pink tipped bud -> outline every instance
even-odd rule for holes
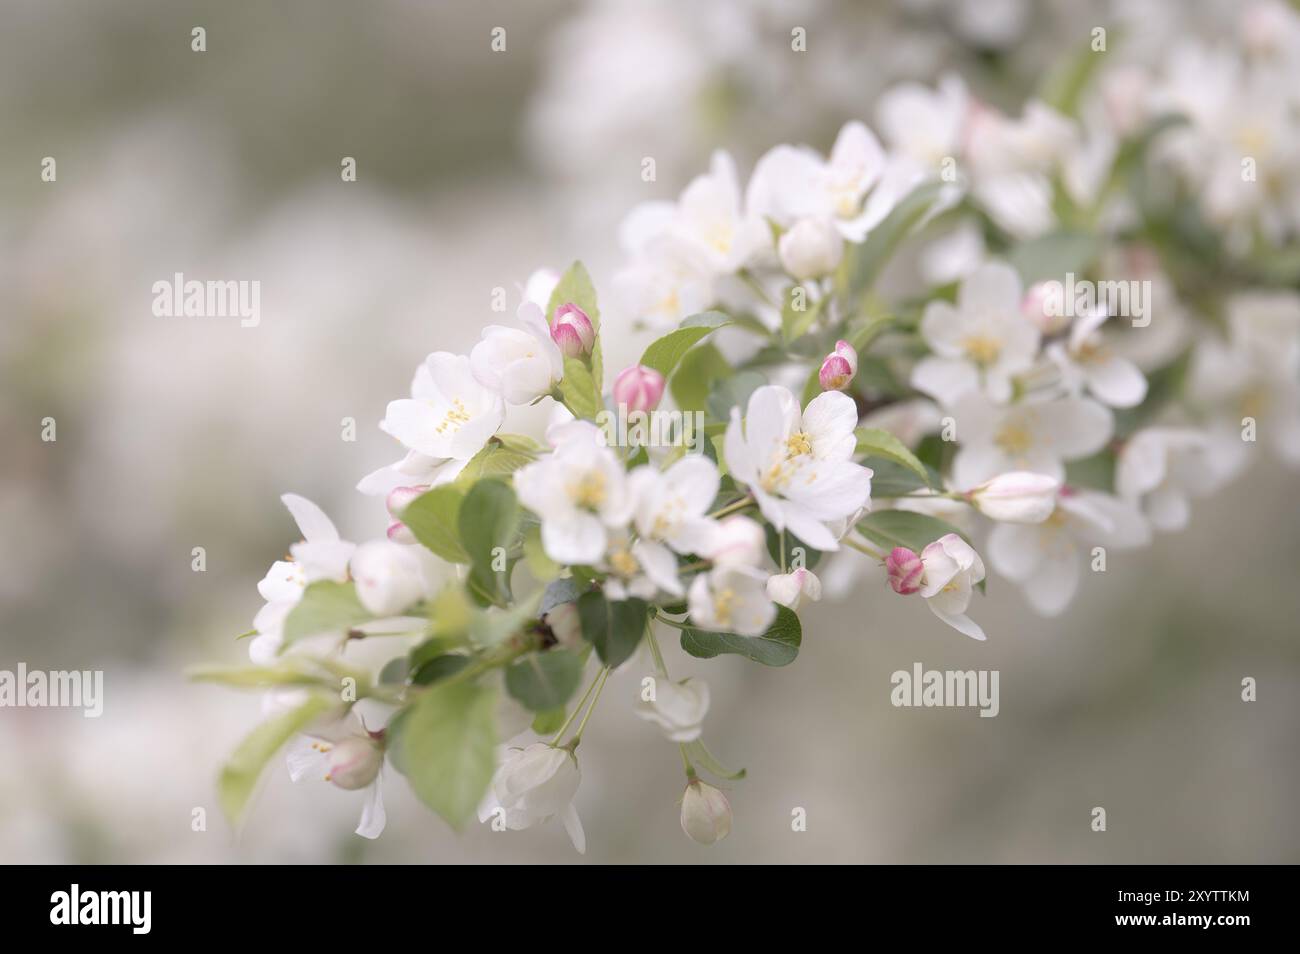
[[[659,372],[641,365],[632,365],[619,372],[613,384],[612,395],[616,405],[625,406],[627,411],[649,411],[655,408],[662,398],[665,386],[665,379]]]
[[[389,513],[395,520],[399,520],[407,506],[430,489],[427,485],[399,486],[391,491],[386,498],[386,505]]]
[[[901,595],[909,595],[917,592],[920,587],[920,581],[924,571],[924,566],[919,556],[911,550],[903,547],[895,547],[886,558],[885,564],[889,577],[889,584],[894,591]]]
[[[595,337],[595,330],[587,314],[575,304],[570,302],[559,306],[555,311],[550,331],[552,338],[566,357],[579,357],[590,353],[594,345]]]
[[[389,524],[386,533],[388,539],[395,543],[406,544],[413,544],[417,542],[417,539],[407,525],[399,521],[394,521]]]
[[[819,381],[823,390],[845,390],[858,370],[858,360],[856,351],[847,341],[841,340],[836,343],[835,349],[825,359],[819,373]]]

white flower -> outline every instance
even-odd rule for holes
[[[627,487],[626,472],[612,451],[585,436],[578,436],[561,442],[552,454],[515,472],[514,483],[520,501],[542,519],[541,538],[544,550],[550,558],[563,565],[594,565],[605,555],[609,541],[609,530],[624,528],[630,519],[633,501]]]
[[[1125,500],[1140,506],[1154,528],[1167,532],[1180,531],[1187,526],[1190,512],[1189,495],[1203,496],[1216,490],[1221,482],[1211,459],[1213,447],[1207,433],[1185,428],[1156,427],[1137,432],[1126,441],[1117,459],[1115,478],[1116,492]]]
[[[674,284],[669,278],[675,273],[688,282],[733,273],[749,264],[768,244],[770,234],[762,219],[745,210],[734,161],[724,150],[713,153],[709,172],[692,179],[676,203],[662,202],[641,203],[624,221],[620,234],[622,245],[644,264],[653,262],[661,272],[656,281],[643,273],[637,285]],[[681,309],[660,308],[665,312]],[[634,297],[647,298],[643,293]]]
[[[573,802],[581,780],[581,775],[576,759],[570,751],[538,742],[523,748],[513,748],[506,750],[478,812],[480,823],[499,816],[509,830],[522,830],[559,816],[576,850],[585,854],[585,835]]]
[[[1048,518],[1055,508],[1056,498],[1062,483],[1055,478],[1043,474],[1016,471],[1002,474],[970,491],[968,497],[979,511],[994,520],[1017,523],[1039,523]]]
[[[384,757],[382,734],[369,733],[354,710],[349,709],[343,718],[327,720],[312,728],[311,732],[298,737],[285,756],[289,772],[294,782],[313,777],[320,778],[346,790],[366,789],[366,797],[356,834],[371,839],[378,838],[387,823],[381,789],[381,773]]]
[[[766,574],[753,568],[739,565],[724,564],[696,576],[689,589],[688,604],[690,618],[700,628],[711,631],[732,632],[745,636],[757,636],[767,631],[776,615],[776,607],[766,595]]]
[[[650,466],[639,467],[629,476],[629,485],[635,501],[635,519],[637,531],[643,539],[662,542],[680,554],[702,554],[716,531],[714,522],[705,516],[718,492],[720,477],[716,465],[705,456],[685,456],[662,472]]]
[[[377,617],[394,616],[406,610],[425,596],[425,583],[418,550],[389,540],[376,540],[361,544],[353,554],[350,565],[358,597],[365,608]]]
[[[1032,608],[1044,616],[1059,616],[1075,595],[1084,558],[1083,548],[1099,544],[1110,548],[1125,549],[1146,545],[1150,539],[1149,527],[1135,506],[1100,492],[1067,490],[1061,493],[1054,514],[1046,521],[1038,525],[997,524],[988,539],[988,556],[996,571],[1021,586]]]
[[[356,544],[340,540],[336,527],[316,504],[296,494],[285,494],[280,498],[294,518],[304,539],[290,547],[292,560],[275,562],[257,587],[266,603],[254,618],[254,628],[258,634],[249,644],[250,660],[265,665],[275,659],[283,642],[282,627],[290,611],[296,606],[308,584],[321,580],[347,581],[348,565]]]
[[[928,303],[921,321],[921,333],[934,355],[922,359],[913,370],[912,386],[950,407],[967,392],[983,386],[994,401],[1005,402],[1012,396],[1012,378],[1030,369],[1037,357],[1041,333],[1021,312],[1021,282],[1015,271],[1003,262],[989,262],[974,270],[960,285],[956,307],[942,299]]]
[[[919,590],[927,605],[937,617],[960,632],[977,640],[987,639],[982,628],[966,615],[973,593],[973,587],[985,578],[985,568],[979,555],[957,534],[947,534],[924,548],[920,555],[923,568]]]
[[[818,218],[802,218],[782,235],[778,243],[778,252],[782,266],[788,274],[800,281],[825,276],[837,268],[842,257],[844,241],[840,233],[827,220]]]
[[[809,148],[778,145],[763,156],[757,164],[746,195],[749,210],[788,227],[802,218],[819,218],[831,223],[849,241],[860,243],[919,179],[913,163],[889,164],[876,137],[861,122],[850,122],[842,128],[827,160]]]
[[[806,568],[799,568],[789,573],[770,576],[766,584],[766,593],[770,599],[793,610],[797,609],[802,597],[806,597],[815,602],[821,600],[822,590],[821,582],[814,573]]]
[[[906,82],[893,86],[882,94],[877,103],[877,126],[892,150],[910,157],[918,163],[936,172],[945,159],[956,158],[962,150],[962,139],[968,112],[968,96],[964,83],[955,73],[943,76],[935,90],[914,82]]]
[[[380,428],[400,441],[409,451],[403,460],[367,475],[358,485],[360,492],[372,495],[386,495],[398,486],[433,486],[453,480],[499,428],[504,418],[504,406],[501,396],[477,382],[468,357],[435,351],[417,368],[411,387],[411,398],[390,402]]]
[[[763,527],[751,518],[735,513],[713,523],[707,547],[699,553],[717,565],[737,565],[755,567],[761,563],[766,552],[766,537]]]
[[[1147,379],[1132,361],[1115,353],[1103,340],[1101,328],[1107,319],[1105,310],[1098,310],[1091,314],[1077,318],[1073,325],[1067,342],[1055,342],[1048,347],[1046,353],[1059,368],[1064,386],[1070,393],[1077,394],[1086,387],[1093,396],[1109,406],[1123,408],[1133,407],[1141,403],[1147,392]]]
[[[1065,475],[1063,462],[1088,456],[1101,450],[1112,437],[1114,417],[1106,407],[1088,399],[1067,397],[1051,400],[1027,400],[1005,407],[995,405],[972,394],[960,404],[960,413],[955,415],[957,438],[961,445],[953,462],[953,484],[960,489],[969,489],[1008,471],[1032,471],[1063,480]]]
[[[635,209],[623,228],[624,244],[633,255],[632,261],[613,276],[611,290],[617,309],[633,320],[643,322],[653,331],[665,331],[676,327],[683,318],[703,310],[714,300],[713,278],[697,260],[690,247],[670,235],[656,234],[652,237],[639,234],[640,229],[663,228],[663,223],[645,215],[638,216]]]
[[[660,727],[669,741],[684,743],[696,740],[701,734],[703,721],[709,709],[710,699],[708,685],[702,680],[689,678],[679,683],[672,683],[665,679],[655,681],[655,699],[648,701],[640,697],[634,711],[639,717]]]
[[[687,786],[681,802],[681,827],[688,837],[700,844],[711,845],[727,836],[731,830],[732,814],[729,802],[720,790],[697,779],[692,779]]]
[[[483,329],[481,341],[472,349],[469,359],[473,376],[482,386],[499,395],[509,404],[527,404],[550,393],[564,376],[563,355],[551,336],[549,328],[540,308],[534,302],[523,302],[517,311],[517,319],[522,328],[491,325]]]
[[[784,387],[769,385],[756,388],[749,400],[743,428],[739,408],[733,408],[725,437],[725,457],[732,479],[749,487],[765,517],[779,530],[789,530],[808,545],[820,550],[838,550],[837,536],[827,527],[827,522],[844,520],[868,504],[872,470],[850,462],[856,447],[857,410],[854,401],[839,391],[824,392],[812,400],[802,415],[793,394]]]
[[[632,541],[624,530],[610,534],[607,557],[598,564],[598,568],[609,574],[604,586],[604,594],[612,601],[619,601],[633,597],[650,600],[661,590],[675,597],[681,597],[683,589],[677,575],[677,562],[671,551],[662,544],[643,538]]]

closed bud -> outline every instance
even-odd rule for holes
[[[700,554],[718,565],[759,566],[766,553],[766,538],[762,526],[749,517],[736,514],[718,521],[714,526],[705,552]]]
[[[847,389],[857,371],[858,361],[856,350],[846,341],[838,340],[834,350],[825,358],[819,373],[819,383],[824,391]]]
[[[383,762],[383,749],[379,743],[371,739],[357,736],[346,738],[331,747],[327,754],[329,770],[328,781],[345,790],[354,790],[366,787],[377,777]]]
[[[807,218],[799,221],[782,235],[778,243],[778,253],[782,265],[788,274],[799,280],[821,277],[830,273],[839,265],[843,252],[843,238],[831,222],[818,218]]]
[[[980,512],[997,521],[1028,524],[1041,523],[1053,513],[1061,483],[1050,476],[1031,472],[1015,471],[1002,474],[968,492],[967,497]]]
[[[658,371],[641,365],[632,365],[619,372],[613,384],[612,393],[615,404],[624,406],[628,412],[637,411],[649,411],[655,408],[662,398],[665,386],[665,379]]]
[[[890,587],[899,595],[908,595],[918,592],[924,569],[923,563],[918,555],[908,548],[895,547],[886,558],[885,563]]]
[[[728,800],[720,790],[695,778],[688,784],[684,793],[681,806],[681,826],[688,837],[700,844],[711,845],[726,837],[731,828],[732,814]]]
[[[802,598],[806,597],[815,602],[821,599],[822,591],[821,582],[814,573],[806,568],[799,568],[790,573],[772,576],[767,580],[766,591],[769,599],[793,610],[797,609]]]
[[[587,314],[575,304],[567,303],[558,307],[554,315],[550,330],[552,338],[566,357],[580,357],[589,354],[594,346],[595,330]]]

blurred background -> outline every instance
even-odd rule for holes
[[[318,501],[352,540],[376,534],[383,504],[352,491],[357,479],[395,454],[375,425],[429,350],[466,351],[490,321],[493,289],[506,288],[513,307],[530,272],[583,258],[600,288],[618,264],[617,221],[637,200],[674,197],[717,145],[734,151],[744,174],[771,143],[802,140],[825,150],[845,119],[870,118],[880,89],[956,69],[986,100],[1016,108],[1050,65],[1098,24],[1122,21],[1145,43],[1223,27],[1235,4],[907,0],[903,2],[374,0],[366,4],[296,0],[262,4],[5,0],[0,7],[0,288],[0,669],[104,669],[104,716],[54,709],[0,709],[0,862],[569,862],[577,859],[558,824],[509,834],[476,827],[457,837],[388,774],[388,831],[375,843],[353,836],[361,796],[324,785],[293,786],[277,760],[241,833],[221,819],[213,785],[220,762],[262,715],[257,695],[186,683],[182,670],[199,661],[242,662],[260,577],[296,534],[277,497],[292,490]],[[1276,862],[1297,860],[1300,702],[1300,518],[1294,477],[1269,460],[1195,510],[1191,529],[1114,559],[1062,619],[1039,620],[1011,585],[993,578],[976,615],[992,639],[976,645],[914,605],[869,586],[806,612],[804,649],[791,667],[773,671],[730,656],[704,664],[668,645],[673,676],[705,675],[714,691],[705,737],[717,757],[750,773],[727,789],[736,815],[732,837],[709,850],[688,841],[677,826],[682,780],[677,750],[630,712],[640,673],[615,677],[584,740],[579,806],[593,862]],[[969,710],[892,708],[890,674],[920,661],[927,668],[1001,670],[1001,714],[992,720]],[[262,323],[154,317],[152,284],[173,276],[260,280]],[[636,358],[646,340],[629,331],[606,342],[608,366]],[[790,52],[791,27],[807,28],[809,54]],[[1258,680],[1258,702],[1241,702],[1242,678]],[[1106,808],[1108,831],[1089,830],[1093,807]],[[354,156],[358,181],[341,181],[340,161]],[[191,51],[191,29],[205,28],[207,52]],[[57,181],[40,180],[45,156],[57,159]],[[40,440],[45,417],[57,420],[57,442]],[[807,831],[791,831],[793,809],[806,809]],[[642,181],[644,156],[656,158],[657,180]],[[192,548],[202,546],[207,570],[192,571]],[[505,28],[505,51],[491,50],[493,28]],[[206,831],[191,829],[195,808],[207,811]],[[343,440],[345,418],[356,419],[357,440]],[[526,413],[506,429],[535,429]]]

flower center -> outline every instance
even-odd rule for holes
[[[811,455],[813,450],[810,436],[805,431],[796,431],[785,440],[784,455],[778,458],[761,477],[760,484],[766,492],[775,493],[788,484],[796,469],[789,464],[797,458]]]
[[[639,569],[639,563],[627,548],[620,548],[611,554],[609,561],[615,572],[620,576],[626,578],[634,576]]]
[[[449,430],[453,433],[459,429],[462,425],[470,421],[471,417],[466,407],[460,399],[454,399],[450,408],[439,425],[435,429],[437,433],[441,434]]]
[[[987,334],[974,334],[963,339],[962,344],[963,351],[970,360],[976,364],[982,366],[990,365],[997,361],[1002,349],[1001,342]]]
[[[736,600],[735,590],[729,587],[715,593],[714,609],[716,618],[719,624],[723,626],[730,625]]]
[[[1020,457],[1032,448],[1034,442],[1029,430],[1022,425],[1014,423],[1004,424],[994,437],[994,443],[1009,456]]]
[[[570,496],[576,506],[592,510],[597,509],[606,501],[606,478],[604,472],[597,470],[585,472],[578,481],[570,487]]]

